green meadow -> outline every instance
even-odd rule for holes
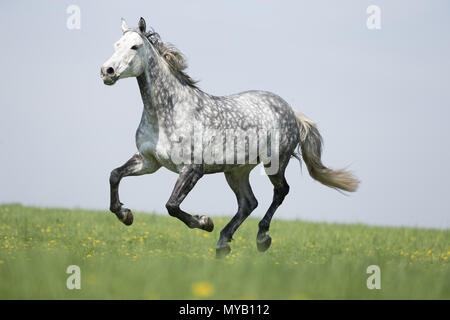
[[[212,233],[189,229],[179,221],[166,215],[135,213],[134,225],[128,227],[119,222],[115,216],[107,211],[96,211],[36,208],[17,205],[1,205],[0,210],[0,299],[450,299],[450,230],[380,227],[274,220],[271,226],[272,246],[266,253],[258,252],[256,246],[257,220],[249,218],[236,233],[231,243],[232,253],[224,259],[215,259],[215,247],[220,231],[230,218],[213,218],[216,227]],[[66,271],[69,265],[78,265],[81,271],[81,289],[69,290],[65,284],[69,275]],[[369,265],[378,265],[381,271],[381,289],[368,290],[367,285]]]

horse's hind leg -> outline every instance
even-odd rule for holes
[[[238,212],[220,233],[220,237],[216,247],[216,256],[219,257],[227,255],[231,250],[228,242],[232,241],[232,237],[235,232],[242,223],[258,205],[258,203],[252,191],[249,181],[249,175],[254,166],[249,166],[233,170],[225,173],[226,179],[229,185],[236,195],[238,204]]]
[[[273,200],[268,210],[263,218],[259,223],[259,230],[257,236],[257,246],[258,250],[262,252],[267,250],[271,244],[271,237],[267,233],[269,230],[271,220],[276,210],[281,204],[289,191],[289,187],[284,176],[285,168],[284,166],[277,174],[268,176],[274,187],[274,193]]]
[[[133,221],[132,211],[127,208],[122,207],[122,204],[119,199],[119,193],[118,191],[120,182],[123,177],[130,176],[136,176],[155,172],[161,166],[153,159],[144,159],[141,154],[137,153],[122,166],[115,169],[111,172],[110,179],[110,210],[115,213],[118,219],[126,225],[131,225]]]
[[[210,232],[213,230],[214,226],[212,219],[206,216],[193,216],[181,210],[179,206],[198,181],[204,175],[203,167],[200,165],[190,165],[184,167],[181,171],[172,193],[166,205],[169,215],[177,218],[184,222],[189,228],[198,228]]]

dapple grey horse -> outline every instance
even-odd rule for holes
[[[223,97],[214,96],[204,92],[197,87],[196,82],[185,73],[186,61],[183,55],[173,46],[162,41],[154,30],[147,31],[145,19],[140,18],[137,29],[130,29],[122,18],[122,37],[114,44],[114,55],[101,66],[101,77],[106,85],[112,85],[119,79],[136,76],[144,106],[142,116],[136,135],[137,153],[122,166],[113,170],[110,176],[110,210],[127,226],[133,223],[133,215],[119,200],[118,188],[122,178],[153,173],[163,166],[180,175],[166,206],[169,214],[179,219],[189,227],[212,231],[214,226],[212,219],[206,216],[193,216],[180,209],[180,204],[204,174],[223,172],[229,185],[237,197],[238,211],[221,232],[216,248],[217,257],[230,253],[229,243],[237,229],[256,207],[258,203],[252,191],[249,181],[249,174],[258,163],[263,162],[264,168],[274,187],[273,201],[259,225],[257,236],[257,248],[263,252],[271,246],[271,237],[267,234],[274,213],[289,192],[289,187],[285,178],[285,169],[291,157],[300,158],[300,153],[312,178],[333,188],[354,192],[360,182],[346,170],[331,170],[321,163],[322,139],[315,124],[301,113],[293,110],[283,99],[273,93],[262,91],[250,91]],[[195,149],[207,150],[213,147],[214,161],[206,161],[205,154],[210,154],[201,151],[196,153]],[[237,147],[237,140],[243,137],[244,143]],[[201,133],[198,139],[192,138],[196,131]],[[226,162],[221,156],[224,150],[227,154]],[[231,132],[240,132],[229,138]]]

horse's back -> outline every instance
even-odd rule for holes
[[[220,117],[225,119],[228,128],[236,126],[241,129],[257,128],[260,129],[268,129],[286,127],[286,123],[296,124],[295,115],[289,104],[281,97],[271,92],[259,90],[251,90],[227,96],[219,97],[214,97],[217,103],[217,107],[220,111]]]
[[[215,97],[211,96],[212,102],[206,108],[201,108],[202,112],[200,116],[203,128],[208,128],[226,137],[231,133],[233,141],[235,136],[240,138],[240,142],[246,141],[244,137],[248,137],[248,142],[241,145],[236,145],[236,153],[240,147],[240,151],[247,159],[249,147],[255,147],[249,145],[250,141],[256,142],[258,145],[261,143],[260,139],[269,135],[271,140],[277,137],[278,141],[277,145],[279,154],[283,158],[279,161],[284,161],[290,158],[299,142],[300,138],[296,117],[294,112],[286,101],[272,92],[252,90],[221,97]],[[223,164],[219,165],[207,166],[207,172],[213,172],[224,171],[242,166],[238,165]],[[209,145],[208,138],[205,146]],[[218,140],[220,145],[222,140]],[[268,141],[264,143],[272,144]]]

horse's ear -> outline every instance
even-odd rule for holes
[[[145,34],[146,30],[146,23],[144,19],[144,18],[141,17],[138,24],[138,27],[141,33]]]
[[[122,32],[124,32],[128,30],[129,29],[125,20],[125,19],[122,18],[121,20],[121,24]]]

